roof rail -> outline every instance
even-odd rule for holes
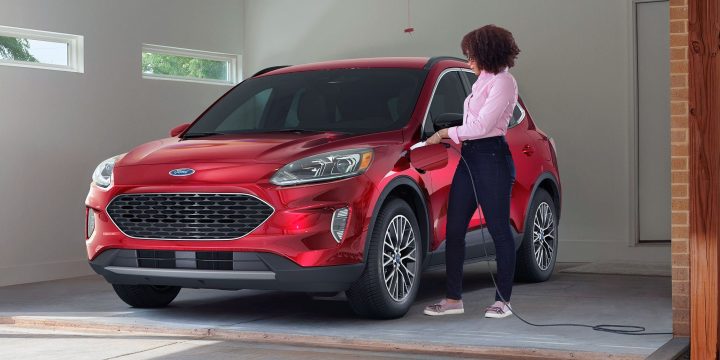
[[[455,60],[463,62],[466,62],[466,60],[461,58],[449,56],[434,56],[436,57],[431,57],[427,62],[424,67],[424,70],[428,70],[434,65],[438,62],[445,60]]]
[[[291,66],[289,65],[281,65],[277,66],[273,66],[265,68],[257,72],[250,77],[255,77],[272,71]]]

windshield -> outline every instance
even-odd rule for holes
[[[190,137],[194,135],[283,131],[332,131],[353,134],[370,133],[398,129],[407,124],[415,104],[426,73],[418,69],[348,69],[311,71],[267,76],[249,79],[240,84],[208,110],[184,135]]]

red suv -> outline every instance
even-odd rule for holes
[[[120,298],[133,307],[161,307],[170,303],[182,288],[243,289],[269,289],[318,293],[345,293],[354,312],[368,317],[389,318],[404,315],[416,296],[423,270],[443,265],[447,199],[453,174],[459,160],[458,146],[450,141],[422,149],[421,157],[411,163],[410,147],[440,128],[462,124],[463,102],[476,78],[463,60],[446,57],[426,58],[387,58],[346,60],[265,69],[230,90],[190,124],[175,127],[168,138],[152,141],[101,163],[95,170],[86,203],[86,244],[91,267],[111,284]],[[517,170],[512,195],[511,220],[518,250],[517,279],[542,282],[550,277],[555,264],[561,192],[553,141],[537,127],[520,100],[511,120],[507,136]],[[474,262],[492,257],[495,251],[481,212],[475,212],[468,229],[466,259]]]

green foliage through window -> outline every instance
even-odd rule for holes
[[[163,75],[225,81],[229,80],[228,75],[228,63],[225,61],[212,60],[181,56],[142,52],[142,71],[146,74]]]
[[[0,59],[13,60],[17,61],[38,62],[38,61],[34,56],[29,53],[29,43],[27,39],[11,37],[0,36]]]

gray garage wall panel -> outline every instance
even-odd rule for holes
[[[636,3],[637,78],[638,140],[638,203],[639,241],[671,241],[671,190],[670,107],[670,69],[669,38],[669,1],[649,1]]]
[[[0,228],[0,285],[46,280],[92,273],[86,261],[83,227],[84,202],[93,168],[102,160],[149,140],[166,136],[171,127],[189,121],[230,87],[223,86],[142,79],[140,73],[141,43],[149,43],[229,53],[242,54],[244,6],[243,1],[229,0],[198,1],[184,0],[102,0],[3,0],[0,12],[0,25],[83,35],[85,42],[85,74],[0,66]]]

